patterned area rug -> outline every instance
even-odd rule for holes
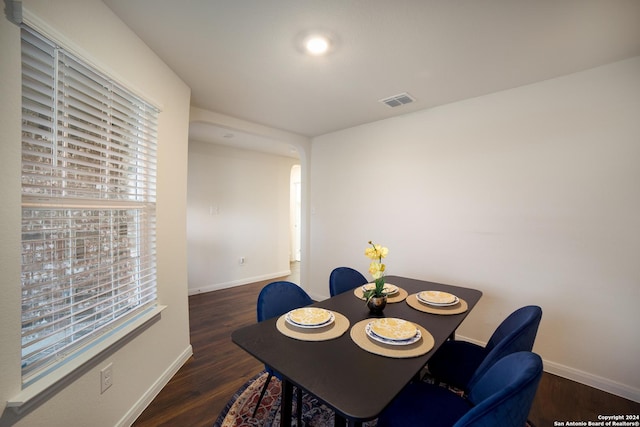
[[[220,414],[213,427],[276,427],[280,425],[281,387],[281,383],[279,379],[272,377],[266,392],[260,404],[256,417],[252,417],[260,393],[268,375],[266,372],[261,372],[242,386],[230,400]],[[332,410],[320,402],[313,396],[303,393],[302,400],[302,425],[312,427],[334,427],[334,414]],[[297,413],[296,403],[294,398],[292,425],[298,427],[295,417]],[[364,427],[376,427],[377,421],[373,420],[363,424]],[[423,380],[429,382],[434,382],[427,376]],[[534,427],[530,422],[524,427]],[[454,392],[461,394],[458,390],[450,388]]]
[[[250,380],[237,391],[225,407],[214,424],[214,427],[276,427],[280,425],[281,390],[281,381],[273,376],[270,381],[255,418],[252,417],[260,393],[268,375],[265,371]],[[303,393],[302,400],[302,425],[312,427],[334,427],[334,414],[332,410],[320,402],[313,396]],[[297,413],[297,406],[295,398],[292,411],[294,418],[291,425],[298,427],[295,417]],[[362,424],[366,427],[375,427],[376,420]],[[294,387],[294,397],[296,392]]]

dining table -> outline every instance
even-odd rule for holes
[[[335,411],[335,425],[361,426],[363,422],[375,419],[403,388],[419,374],[430,358],[445,341],[453,338],[456,330],[480,299],[483,292],[474,289],[399,276],[386,276],[386,282],[399,288],[401,297],[392,302],[391,296],[381,315],[372,314],[356,288],[354,292],[345,292],[325,300],[316,302],[310,306],[326,309],[335,314],[344,330],[340,335],[326,339],[304,339],[288,333],[283,333],[283,316],[270,319],[235,330],[232,334],[232,341],[253,356],[279,373],[282,380],[281,426],[291,426],[293,386],[299,387]],[[414,353],[403,353],[408,347],[380,345],[367,339],[361,331],[362,325],[380,318],[402,319],[412,323],[423,332],[420,342],[412,346]],[[425,291],[437,291],[449,293],[459,298],[458,310],[433,310],[428,306],[416,302],[416,296]]]

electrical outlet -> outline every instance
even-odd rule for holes
[[[100,371],[101,390],[101,394],[105,392],[109,388],[113,385],[113,376],[112,363],[110,363]]]

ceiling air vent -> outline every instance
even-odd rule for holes
[[[395,95],[391,97],[379,100],[381,102],[385,104],[390,107],[396,107],[414,102],[416,100],[410,94],[406,93],[400,93],[402,94]]]

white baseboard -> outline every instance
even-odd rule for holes
[[[123,417],[116,425],[118,427],[127,427],[131,426],[169,381],[192,355],[193,354],[193,350],[190,344],[180,355],[164,372]]]
[[[225,283],[213,284],[202,287],[194,288],[195,289],[189,288],[188,295],[192,295],[224,289],[256,282],[278,278],[279,278],[291,275],[291,270],[284,270],[284,271],[258,276],[250,277],[228,282]]]
[[[545,359],[543,357],[544,371],[588,386],[614,395],[640,403],[640,389],[636,388],[602,377]],[[486,343],[482,342],[462,336],[457,335],[456,339],[468,341],[485,347]]]
[[[606,392],[615,395],[640,403],[640,389],[636,388],[602,377],[583,371],[566,366],[552,361],[544,360],[544,367],[546,372],[557,375]]]

